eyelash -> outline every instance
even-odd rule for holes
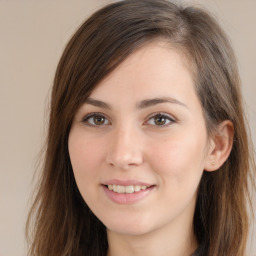
[[[176,122],[176,120],[171,116],[165,113],[158,112],[156,113],[151,114],[143,124],[152,126],[161,127],[165,127],[171,125],[171,124]],[[104,114],[100,113],[91,113],[87,115],[82,119],[82,122],[89,126],[97,128],[98,127],[99,127],[111,124],[111,123],[107,117]],[[104,118],[104,123],[100,124],[95,124],[94,119],[90,124],[90,119],[93,118]],[[149,124],[149,120],[153,120],[154,123],[156,120],[156,118],[163,118],[163,124]],[[166,125],[166,121],[170,121],[167,123]],[[107,120],[107,124],[105,123]]]
[[[82,119],[82,122],[89,126],[94,127],[99,127],[104,125],[108,125],[111,124],[111,123],[106,116],[101,113],[91,113],[87,115]],[[88,121],[92,118],[96,118],[97,117],[104,118],[104,124],[106,120],[107,122],[108,120],[108,124],[106,124],[98,125],[94,123],[95,124],[93,124]]]
[[[148,118],[147,116],[147,121],[146,121],[148,124],[149,120],[159,118],[164,118],[165,122],[164,120],[165,123],[161,125],[153,124],[151,124],[152,126],[165,127],[170,125],[176,122],[175,118],[171,116],[168,114],[160,112],[155,113],[151,114]],[[166,124],[166,120],[170,121],[169,122],[169,123]]]

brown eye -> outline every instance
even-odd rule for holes
[[[105,117],[101,116],[94,116],[93,119],[94,124],[97,125],[103,125],[105,122]]]
[[[167,120],[166,117],[162,116],[155,116],[154,119],[155,124],[158,125],[165,125]]]
[[[171,116],[167,114],[163,113],[164,114],[159,113],[158,114],[150,115],[152,116],[148,119],[146,123],[149,125],[154,126],[160,126],[164,127],[173,124],[171,123],[175,123],[175,119]]]
[[[95,113],[91,113],[93,114],[90,114],[83,118],[82,122],[87,125],[90,126],[95,126],[93,127],[108,125],[110,124],[109,120],[103,115]]]

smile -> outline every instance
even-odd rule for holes
[[[126,186],[118,185],[107,185],[108,189],[111,191],[113,191],[120,194],[130,194],[138,192],[142,190],[146,190],[148,188],[147,186],[133,185]]]
[[[137,185],[132,185],[131,181],[127,182],[121,182],[119,181],[116,185],[116,183],[112,181],[103,185],[102,183],[102,186],[103,190],[108,198],[115,203],[120,204],[130,204],[137,203],[141,200],[147,197],[155,190],[156,186],[157,185],[143,184],[142,182],[139,186],[137,182],[132,183]],[[127,184],[122,184],[122,183],[126,183]]]

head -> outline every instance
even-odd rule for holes
[[[38,198],[40,202],[39,215],[37,224],[40,229],[44,226],[45,237],[41,234],[42,230],[38,229],[37,237],[51,244],[54,239],[55,256],[64,250],[78,256],[87,250],[97,255],[106,250],[107,244],[105,227],[94,215],[84,201],[77,187],[71,163],[68,141],[75,116],[88,97],[97,91],[107,78],[117,70],[122,64],[141,50],[160,42],[165,44],[165,49],[175,53],[181,60],[190,76],[194,93],[202,111],[203,123],[209,148],[212,141],[222,147],[221,133],[223,124],[227,124],[229,147],[224,157],[216,158],[216,164],[209,163],[205,165],[198,181],[195,212],[193,218],[193,225],[195,236],[200,245],[197,255],[241,255],[244,251],[247,232],[247,217],[245,209],[245,194],[247,190],[247,179],[249,167],[249,161],[247,137],[245,128],[240,89],[240,82],[235,59],[231,46],[226,36],[213,18],[204,11],[191,7],[185,7],[166,1],[144,0],[146,1],[127,0],[114,3],[100,10],[91,16],[77,31],[68,44],[62,56],[57,69],[52,92],[51,110],[45,164]],[[52,255],[49,250],[45,249],[45,254]],[[38,251],[43,249],[38,246]],[[56,233],[58,238],[56,243]]]

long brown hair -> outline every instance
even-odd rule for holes
[[[187,7],[164,0],[126,0],[113,3],[96,12],[81,26],[68,43],[58,65],[52,90],[50,117],[45,157],[42,173],[37,192],[28,218],[27,229],[31,231],[32,242],[30,247],[29,256],[80,256],[85,255],[102,256],[106,255],[108,246],[105,227],[94,215],[81,197],[75,182],[68,152],[68,137],[73,118],[77,110],[98,84],[104,78],[134,51],[153,40],[161,38],[170,42],[172,47],[180,51],[188,60],[194,76],[195,89],[203,109],[209,136],[216,126],[224,120],[231,120],[234,125],[234,139],[232,151],[227,161],[217,172],[204,172],[200,183],[194,219],[194,230],[199,246],[194,255],[210,256],[244,256],[248,231],[247,201],[250,201],[248,179],[253,185],[253,178],[255,171],[255,164],[249,147],[241,93],[239,76],[235,58],[228,39],[213,17],[203,10],[193,7]]]

